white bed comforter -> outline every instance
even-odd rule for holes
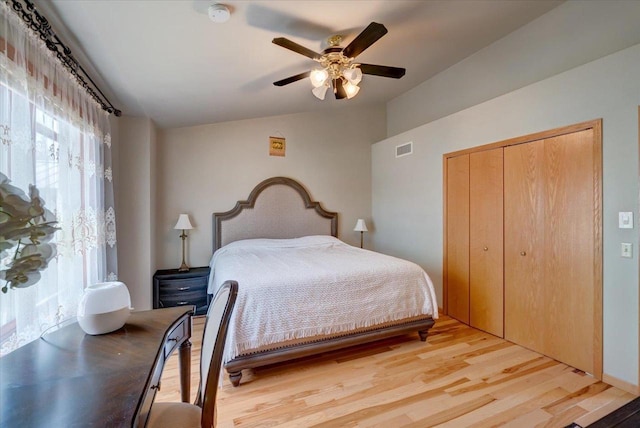
[[[425,314],[437,318],[437,303],[432,282],[422,268],[412,262],[350,246],[331,236],[308,236],[294,239],[252,239],[233,242],[217,250],[210,261],[211,273],[208,292],[213,295],[226,280],[236,280],[239,284],[239,292],[230,325],[225,362],[256,349],[293,339],[300,339],[311,336],[339,333]]]

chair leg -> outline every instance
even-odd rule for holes
[[[242,371],[238,371],[236,372],[229,372],[229,377],[232,384],[235,387],[239,386],[241,378],[242,378]]]

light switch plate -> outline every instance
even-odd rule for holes
[[[632,258],[632,244],[630,243],[621,243],[621,256],[625,258]]]
[[[633,212],[619,212],[619,228],[624,229],[630,228],[629,229],[633,228]]]

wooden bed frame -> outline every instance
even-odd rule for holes
[[[310,235],[329,235],[337,237],[337,228],[338,214],[324,210],[319,203],[311,200],[309,194],[301,184],[291,178],[281,177],[273,177],[263,181],[254,188],[246,201],[239,201],[231,211],[213,214],[213,235],[214,251],[231,242],[242,239],[259,238],[293,238]],[[225,367],[234,386],[238,386],[242,376],[242,370],[295,359],[418,331],[420,340],[426,341],[428,332],[435,322],[429,315],[409,321],[372,329],[323,338],[312,341],[241,355],[226,363]]]

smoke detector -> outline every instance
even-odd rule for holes
[[[229,20],[230,16],[230,11],[225,5],[216,3],[217,4],[210,5],[208,9],[208,15],[211,20],[216,23],[223,23]]]

